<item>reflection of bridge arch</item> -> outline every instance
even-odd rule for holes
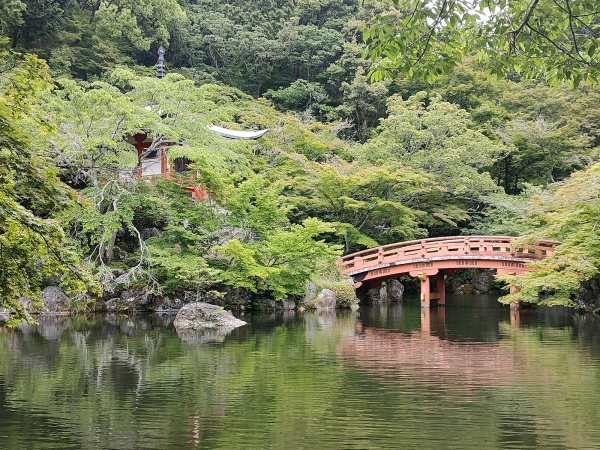
[[[511,386],[516,375],[527,362],[524,356],[514,351],[511,346],[501,342],[460,342],[444,340],[424,328],[407,333],[403,333],[393,330],[364,326],[359,319],[355,327],[355,332],[344,337],[339,351],[346,361],[367,371],[382,375],[399,374],[403,380],[408,378],[418,382],[444,384],[450,388],[458,386],[467,392],[482,386]],[[429,316],[429,310],[423,310],[423,314]],[[443,314],[444,308],[439,308],[438,312]],[[455,382],[448,385],[449,379]]]
[[[531,270],[526,264],[528,261],[541,260],[551,255],[555,247],[561,243],[554,241],[541,241],[536,245],[526,245],[522,247],[513,247],[514,237],[490,236],[462,236],[460,237],[443,237],[397,243],[370,249],[344,256],[340,263],[345,274],[354,277],[356,289],[364,284],[374,286],[380,284],[383,280],[404,275],[418,277],[421,281],[421,307],[430,307],[430,299],[437,299],[439,305],[445,304],[445,295],[444,280],[446,275],[451,274],[458,269],[494,269],[499,273],[516,275]],[[431,282],[435,283],[435,292],[431,291]]]

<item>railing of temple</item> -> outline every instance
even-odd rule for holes
[[[535,245],[526,245],[516,248],[511,245],[518,238],[501,236],[459,236],[455,237],[443,237],[409,241],[381,246],[347,255],[341,258],[340,264],[344,269],[344,273],[353,272],[361,269],[388,263],[396,263],[404,260],[425,259],[435,257],[449,257],[458,259],[462,256],[467,258],[476,256],[516,258],[539,260],[551,255],[554,249],[561,242],[553,241],[540,241]]]

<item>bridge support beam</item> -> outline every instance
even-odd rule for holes
[[[440,270],[440,273],[435,277],[436,287],[436,293],[438,294],[437,303],[438,306],[445,306],[445,281],[446,275],[444,275]]]
[[[430,308],[431,296],[431,284],[430,277],[422,273],[418,273],[418,277],[421,283],[420,288],[420,300],[421,308]]]
[[[434,274],[427,274],[420,271],[417,275],[421,283],[420,290],[420,300],[422,308],[430,308],[432,299],[437,301],[438,306],[445,306],[445,275],[440,271]],[[432,293],[432,283],[435,283],[435,289]]]

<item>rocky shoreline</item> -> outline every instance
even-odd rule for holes
[[[51,314],[56,315],[67,315],[79,312],[94,313],[120,313],[124,314],[147,313],[177,313],[183,306],[198,302],[203,302],[221,307],[231,311],[264,311],[295,310],[299,311],[343,308],[358,309],[359,299],[354,295],[351,299],[339,297],[333,290],[318,287],[308,281],[305,296],[290,297],[282,301],[262,298],[247,290],[223,286],[217,294],[213,290],[209,293],[190,291],[177,291],[169,293],[157,293],[147,286],[139,286],[113,292],[91,299],[85,303],[79,303],[67,295],[58,286],[48,286],[42,291],[42,304],[37,304],[25,297],[20,300],[31,315]],[[0,309],[0,319],[9,317],[10,311]]]
[[[247,290],[222,286],[218,293],[212,292],[177,291],[169,293],[156,293],[146,286],[139,286],[110,293],[93,299],[85,304],[78,303],[64,293],[57,286],[49,286],[44,289],[42,295],[42,305],[37,305],[27,298],[20,299],[29,313],[35,315],[68,315],[80,312],[91,313],[116,313],[125,314],[148,313],[162,313],[175,314],[186,305],[197,302],[204,302],[237,312],[250,311],[296,311],[338,309],[348,308],[354,310],[359,308],[359,299],[355,294],[349,299],[346,295],[342,298],[332,290],[318,287],[309,281],[306,286],[305,296],[290,297],[282,301],[277,301],[260,297]],[[474,270],[467,275],[459,274],[448,277],[446,284],[446,292],[460,294],[503,294],[502,287],[495,282],[493,270]],[[372,304],[402,301],[405,288],[397,279],[387,280],[381,287],[359,293],[362,301]],[[600,308],[600,280],[594,279],[581,286],[575,302],[579,309],[588,312],[597,312]],[[10,315],[10,311],[0,309],[0,319],[7,319]]]

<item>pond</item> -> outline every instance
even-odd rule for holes
[[[312,448],[600,448],[600,318],[564,308],[543,308],[512,313],[492,296],[448,296],[447,307],[422,311],[416,298],[407,298],[403,304],[363,307],[356,312],[247,314],[241,317],[250,323],[226,335],[179,336],[172,325],[173,316],[117,316],[41,317],[38,326],[25,325],[14,331],[0,326],[0,448]]]

